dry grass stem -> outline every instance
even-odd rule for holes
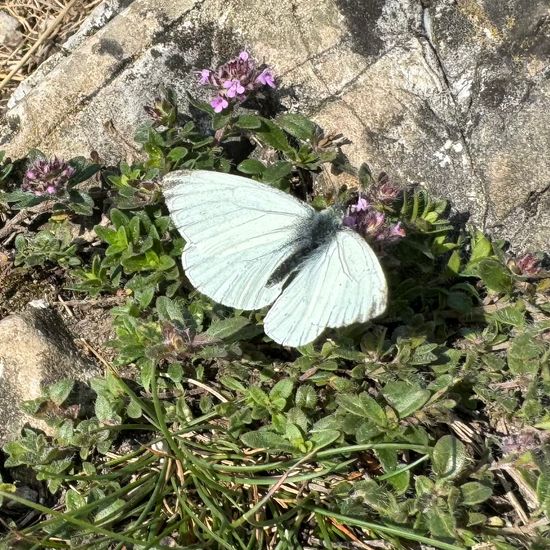
[[[61,45],[73,34],[79,29],[83,21],[102,0],[7,0],[0,3],[0,10],[17,20],[20,26],[13,36],[13,40],[0,44],[0,113],[5,110],[8,99],[18,84],[31,74],[51,55],[61,49]]]

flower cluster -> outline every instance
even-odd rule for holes
[[[537,259],[533,254],[527,253],[520,257],[521,258],[516,259],[515,264],[520,274],[524,276],[533,276],[538,274],[541,270],[540,263]]]
[[[366,195],[360,193],[356,203],[349,205],[345,216],[343,220],[344,225],[353,229],[370,240],[388,243],[395,242],[406,236],[406,232],[401,223],[393,224],[388,223],[386,216],[382,211],[383,207],[388,206],[398,197],[400,190],[390,182],[385,174],[382,174],[377,183]]]
[[[271,70],[267,68],[258,68],[255,62],[246,51],[242,51],[239,56],[222,65],[215,70],[204,69],[199,72],[199,84],[212,87],[217,90],[217,95],[209,102],[216,113],[220,113],[228,107],[231,102],[240,103],[244,101],[252,94],[264,86],[277,87]]]
[[[379,176],[376,184],[374,185],[370,194],[374,202],[380,203],[383,205],[390,205],[401,194],[401,190],[391,182],[388,176],[384,171]]]
[[[71,177],[75,174],[76,170],[65,161],[56,157],[49,159],[37,159],[26,171],[21,187],[24,191],[28,191],[38,196],[47,195],[55,195],[61,193],[65,188]]]

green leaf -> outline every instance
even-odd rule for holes
[[[58,406],[62,404],[67,398],[71,392],[73,388],[74,384],[74,380],[67,379],[63,379],[54,384],[48,386],[47,390],[47,394],[50,400]]]
[[[212,117],[212,127],[214,130],[218,130],[227,126],[231,119],[231,112],[226,113],[220,112],[222,113],[215,113]]]
[[[109,212],[109,216],[116,230],[128,224],[130,220],[128,216],[118,209],[114,208]],[[95,228],[100,227],[99,225]]]
[[[248,396],[257,404],[261,406],[269,406],[269,398],[267,394],[263,390],[257,386],[250,386],[248,389]]]
[[[295,447],[299,448],[303,445],[304,441],[302,432],[298,426],[290,422],[287,422],[285,428],[285,436],[288,441]]]
[[[521,301],[519,301],[515,304],[498,310],[490,314],[491,319],[503,324],[518,327],[523,327],[525,324],[525,304]]]
[[[286,418],[288,422],[297,426],[305,433],[307,430],[309,422],[307,417],[303,411],[298,407],[293,407],[286,412]]]
[[[253,449],[266,449],[274,451],[283,451],[292,452],[294,448],[285,438],[275,433],[263,430],[259,430],[242,434],[240,438],[245,445]]]
[[[467,526],[469,527],[483,524],[487,521],[487,517],[483,514],[476,512],[468,512],[468,517]]]
[[[493,492],[491,487],[478,482],[469,482],[462,485],[460,488],[463,504],[470,506],[473,505],[482,503],[491,497]]]
[[[406,470],[391,476],[384,480],[391,485],[394,489],[397,495],[401,495],[405,494],[408,490],[410,485],[411,474],[409,470]]]
[[[142,385],[146,391],[149,391],[155,366],[153,361],[146,361],[141,365],[140,376],[140,380]]]
[[[533,334],[528,332],[513,339],[507,354],[508,365],[512,373],[517,375],[526,374],[536,374],[540,367],[540,361],[544,352],[544,347],[541,343],[537,341]]]
[[[315,447],[316,448],[320,448],[325,447],[329,445],[338,440],[342,433],[338,430],[326,429],[324,430],[315,430],[312,435],[311,440]]]
[[[472,252],[470,257],[469,264],[472,264],[486,258],[488,258],[493,255],[493,248],[491,243],[489,239],[480,231],[476,230],[474,235],[472,239]]]
[[[539,504],[541,508],[547,516],[550,516],[550,472],[542,472],[539,477],[537,483],[536,489],[537,497]]]
[[[336,403],[352,414],[357,415],[370,420],[376,424],[383,427],[387,425],[387,418],[384,409],[377,403],[375,399],[365,392],[358,395],[346,394],[336,396]]]
[[[214,321],[210,326],[206,332],[207,335],[215,339],[224,340],[233,337],[245,327],[251,324],[247,318],[240,316],[231,318]]]
[[[435,485],[433,481],[429,477],[421,475],[415,476],[415,489],[418,496],[433,494]]]
[[[513,287],[513,278],[508,268],[496,260],[490,259],[484,259],[475,265],[475,272],[483,281],[489,290],[496,292],[510,292]]]
[[[447,296],[447,303],[450,308],[461,313],[467,313],[471,311],[472,307],[472,300],[470,296],[462,292],[449,292]]]
[[[296,393],[295,400],[296,405],[302,409],[314,409],[317,403],[317,395],[314,388],[308,385],[303,385],[298,388]]]
[[[185,321],[183,310],[183,305],[179,304],[179,303],[164,296],[159,296],[155,303],[155,307],[160,320],[167,321],[179,321],[183,324]]]
[[[396,508],[396,501],[394,496],[375,481],[371,480],[367,480],[365,481],[360,481],[355,484],[353,489],[354,497],[360,499],[371,508],[384,515],[391,515],[394,508]]]
[[[142,409],[140,405],[136,400],[132,399],[128,405],[126,410],[128,417],[135,419],[140,418],[142,414]]]
[[[466,464],[467,458],[466,449],[462,442],[452,435],[446,435],[439,439],[434,448],[432,455],[432,470],[437,477],[444,479],[451,479],[460,474]]]
[[[410,365],[425,365],[430,364],[437,360],[437,356],[432,351],[438,348],[437,344],[430,343],[426,343],[419,346],[415,349],[411,358],[410,359]]]
[[[254,159],[246,159],[240,163],[237,167],[238,170],[243,173],[253,175],[258,175],[262,174],[266,167],[263,163],[258,160]]]
[[[109,244],[117,242],[117,233],[114,229],[97,225],[93,228],[95,232],[101,240]]]
[[[221,384],[230,389],[237,392],[242,393],[246,393],[246,388],[241,382],[234,378],[229,376],[221,376],[220,379]]]
[[[209,114],[214,114],[214,110],[208,102],[196,99],[192,95],[187,92],[187,97],[190,104],[191,105],[197,109],[201,111],[205,112]]]
[[[173,363],[169,365],[166,375],[175,383],[180,383],[183,377],[183,366],[179,363]]]
[[[46,154],[44,152],[37,148],[31,148],[27,153],[26,157],[26,161],[29,165],[33,163],[38,159],[42,159],[46,160],[48,158]]]
[[[99,394],[96,399],[95,406],[95,413],[97,417],[100,422],[104,422],[109,421],[117,416],[116,411],[112,403],[108,398],[101,394]]]
[[[76,213],[84,216],[88,216],[92,215],[93,211],[94,203],[92,198],[86,193],[73,189],[69,193],[70,208]]]
[[[268,119],[262,118],[262,123],[261,128],[256,130],[256,133],[262,142],[270,146],[279,151],[286,152],[293,151],[284,132],[276,125]]]
[[[235,122],[236,126],[243,129],[256,129],[262,127],[262,118],[256,115],[245,114],[238,117],[238,118]]]
[[[354,415],[362,417],[368,417],[367,412],[363,409],[362,403],[357,394],[342,394],[340,395],[336,395],[336,403],[346,411]]]
[[[23,465],[33,465],[46,462],[55,454],[55,450],[49,446],[45,437],[43,434],[39,434],[30,429],[24,429],[23,434],[19,439],[12,441],[6,443],[3,448],[4,452],[10,455],[5,461],[4,467],[13,467]]]
[[[398,495],[404,494],[408,490],[410,481],[410,471],[404,471],[399,473],[395,473],[400,467],[397,451],[393,449],[377,449],[376,455],[380,461],[386,473],[384,477],[384,481],[390,484]]]
[[[17,488],[14,484],[2,483],[2,477],[0,474],[0,491],[7,493],[16,493],[17,489]],[[3,503],[3,498],[0,494],[0,508],[2,507]]]
[[[293,391],[294,385],[294,381],[288,377],[277,382],[270,392],[269,395],[270,400],[274,401],[273,400],[281,398],[285,399],[285,400],[289,398]]]
[[[432,508],[427,512],[428,522],[428,526],[432,535],[438,537],[455,539],[455,534],[456,522],[452,515],[442,509]]]
[[[279,161],[268,166],[261,175],[262,182],[267,183],[277,183],[288,175],[292,172],[293,164],[287,161]]]
[[[182,146],[172,148],[166,157],[173,162],[178,162],[184,159],[189,153],[188,149],[187,148]]]
[[[159,260],[157,268],[159,271],[167,271],[171,269],[176,266],[176,261],[171,257],[165,254],[162,254],[159,258]]]
[[[300,140],[305,141],[312,140],[315,134],[316,126],[313,122],[306,117],[302,115],[294,113],[288,113],[279,116],[276,120],[277,123],[281,128],[294,137]]]
[[[128,245],[129,245],[125,228],[124,226],[121,226],[116,232],[108,234],[107,232],[97,232],[101,239],[104,236],[110,238],[109,246],[105,252],[106,256],[111,256],[119,254],[128,250]],[[96,233],[100,228],[96,226]]]
[[[85,497],[74,489],[70,487],[67,491],[65,495],[65,504],[67,512],[72,512],[80,508],[84,507],[87,503]]]
[[[428,401],[432,393],[428,390],[420,388],[420,386],[402,381],[392,381],[387,383],[382,392],[382,393],[391,406],[396,410],[400,418],[405,418],[421,408]]]
[[[448,260],[447,265],[447,270],[450,274],[454,275],[458,275],[460,273],[461,263],[461,256],[459,250],[454,250]]]
[[[371,187],[376,182],[371,169],[367,163],[362,163],[359,168],[358,173],[358,177],[362,190],[366,190]]]

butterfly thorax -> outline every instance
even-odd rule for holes
[[[268,280],[268,287],[276,284],[287,278],[291,274],[298,269],[303,262],[333,238],[338,230],[342,227],[342,214],[337,210],[332,208],[328,208],[320,212],[314,212],[310,219],[300,224],[296,229],[292,242],[295,247],[295,251],[278,266]]]

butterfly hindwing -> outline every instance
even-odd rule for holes
[[[295,276],[272,306],[264,320],[264,329],[267,335],[277,342],[285,345],[297,347],[311,342],[328,327],[336,328],[358,322],[364,322],[381,314],[386,309],[387,293],[386,281],[378,259],[368,244],[357,234],[350,230],[342,229],[336,233],[335,237],[323,245],[310,257],[305,261]]]
[[[257,309],[272,303],[281,292],[284,279],[268,287],[268,281],[271,275],[281,263],[300,248],[296,240],[300,227],[309,224],[315,213],[312,208],[284,192],[246,178],[216,172],[183,170],[170,173],[164,179],[166,203],[176,226],[186,241],[182,257],[183,266],[190,281],[197,289],[219,303],[241,309]]]

